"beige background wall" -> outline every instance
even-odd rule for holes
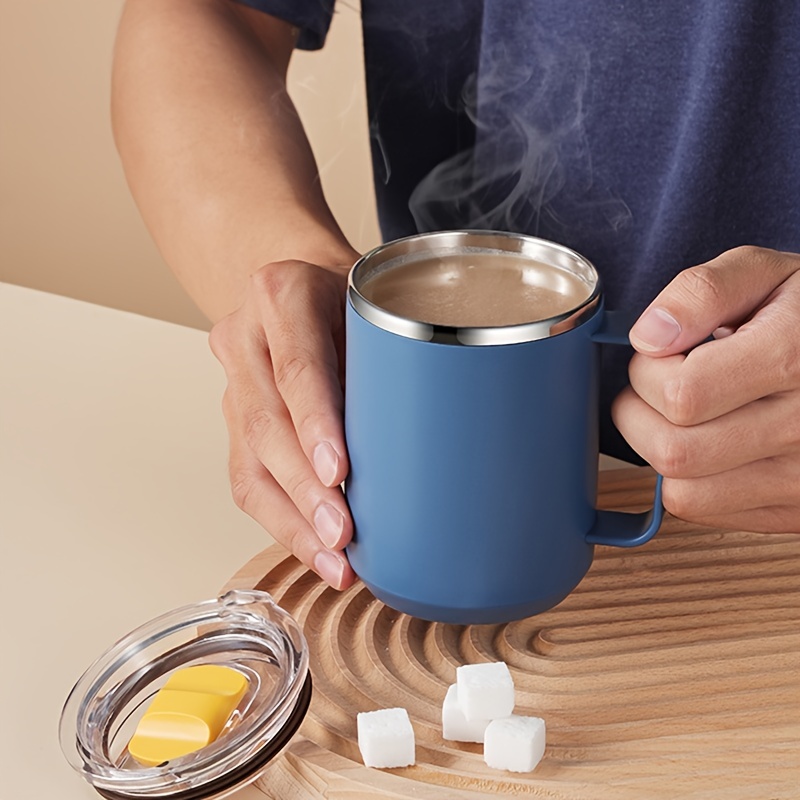
[[[0,280],[45,290],[196,327],[208,327],[205,319],[183,293],[150,240],[129,195],[112,140],[109,119],[110,62],[116,26],[123,0],[29,0],[23,3],[0,2]],[[346,233],[358,249],[368,249],[379,241],[371,183],[357,0],[339,1],[328,45],[319,53],[295,53],[290,72],[290,90],[310,133],[328,198]]]

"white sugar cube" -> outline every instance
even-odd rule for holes
[[[458,699],[458,688],[456,683],[448,688],[442,707],[442,735],[444,739],[453,741],[483,743],[484,739],[484,731],[491,720],[483,719],[468,720],[465,716]]]
[[[504,719],[497,719],[490,722],[486,729],[484,739],[484,759],[487,765],[493,768],[515,772],[530,772],[538,765],[545,751],[545,722],[542,718],[513,715]]]
[[[364,763],[367,767],[386,768],[401,767],[413,765],[415,761],[415,744],[414,733],[406,708],[391,708],[357,714],[357,730],[358,744]]]
[[[507,666],[504,662],[496,662],[461,666],[456,669],[459,704],[467,720],[496,719],[507,717],[512,714],[515,702],[514,686],[512,678]]]

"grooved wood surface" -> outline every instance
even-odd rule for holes
[[[670,518],[649,544],[632,550],[598,547],[592,569],[577,589],[557,607],[539,616],[505,625],[461,626],[427,623],[395,612],[373,598],[361,584],[341,594],[329,589],[278,546],[268,549],[247,564],[227,586],[265,589],[302,624],[309,642],[314,690],[310,711],[297,736],[256,784],[270,798],[421,798],[436,800],[498,796],[582,800],[655,800],[664,799],[795,800],[800,797],[800,535],[770,535],[703,529]],[[481,745],[446,742],[441,737],[440,706],[458,665],[497,660],[508,662],[517,688],[517,713],[543,716],[548,729],[545,758],[533,773],[523,775],[489,769],[483,762]],[[356,712],[396,706],[406,707],[416,731],[416,766],[383,771],[364,768],[356,744]],[[601,474],[600,506],[638,511],[652,492],[652,473],[636,469]]]

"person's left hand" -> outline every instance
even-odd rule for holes
[[[663,495],[665,508],[679,518],[710,526],[755,531],[800,532],[800,255],[752,247],[736,248],[703,265],[681,272],[658,296],[631,329],[630,339],[637,352],[629,365],[630,386],[614,401],[613,421],[634,450],[664,476]],[[713,333],[714,341],[703,342]]]

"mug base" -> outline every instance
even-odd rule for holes
[[[365,585],[377,599],[395,610],[426,621],[461,625],[500,624],[512,622],[536,615],[554,607],[570,594],[575,587],[571,586],[564,591],[534,601],[509,605],[482,607],[451,607],[424,603],[386,591],[362,579]]]

